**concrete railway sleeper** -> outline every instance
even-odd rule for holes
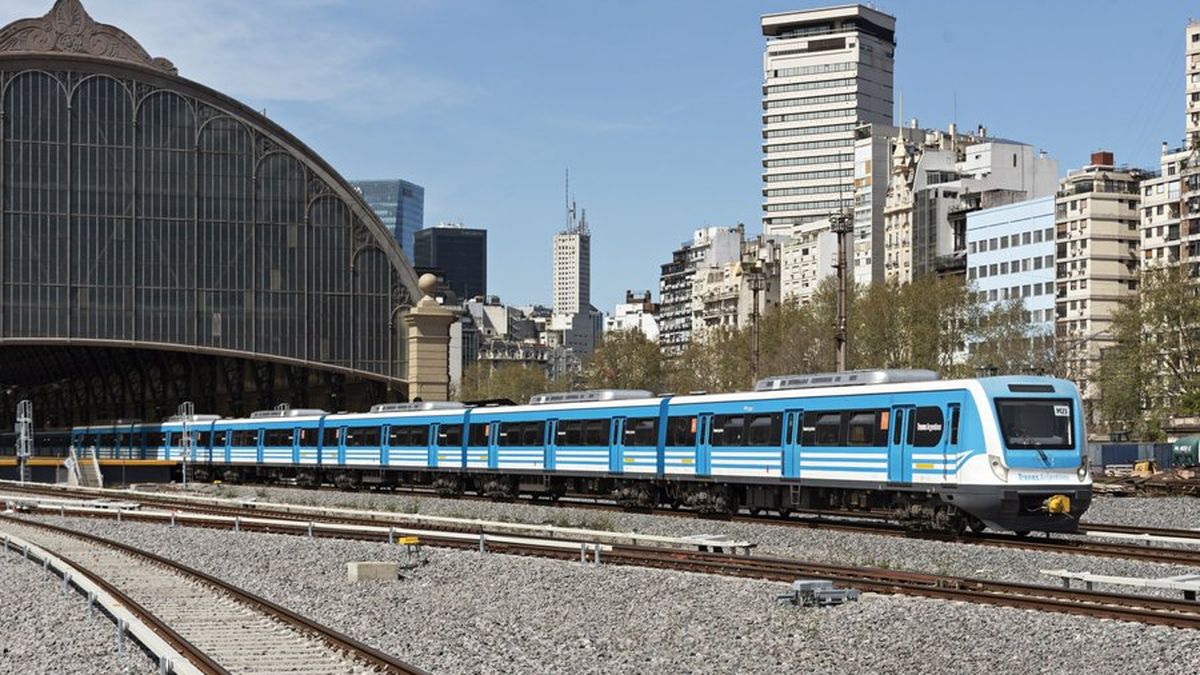
[[[89,578],[103,580],[105,588],[115,590],[141,617],[153,623],[161,634],[196,667],[185,672],[390,673],[424,673],[424,671],[219,579],[164,558],[121,543],[49,524],[0,515],[0,532],[37,545],[65,561],[87,560]]]

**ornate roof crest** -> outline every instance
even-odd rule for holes
[[[178,70],[168,59],[151,57],[137,41],[120,29],[110,25],[97,23],[88,14],[79,0],[58,0],[44,17],[17,20],[0,29],[0,55],[7,53],[62,53],[133,62],[175,74]]]

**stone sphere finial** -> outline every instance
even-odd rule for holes
[[[429,273],[425,273],[420,276],[418,280],[418,287],[424,296],[432,298],[437,288],[438,281],[436,276]]]

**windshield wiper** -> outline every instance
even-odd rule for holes
[[[1044,463],[1047,465],[1051,464],[1048,456],[1041,447],[1035,445],[1035,449]]]

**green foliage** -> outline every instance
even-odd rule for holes
[[[1162,427],[1172,417],[1200,414],[1200,297],[1195,280],[1188,277],[1186,266],[1148,269],[1141,276],[1139,293],[1117,310],[1108,332],[1115,344],[1102,352],[1097,378],[1101,394],[1101,411],[1110,431],[1128,431],[1137,438],[1156,441],[1163,437]]]
[[[584,383],[587,388],[600,389],[642,389],[657,393],[663,391],[666,380],[664,365],[659,346],[646,338],[640,330],[628,331],[616,331],[606,334],[584,369]]]
[[[989,310],[983,310],[970,333],[975,346],[966,363],[967,370],[973,373],[993,369],[1000,374],[1031,373],[1052,373],[1055,365],[1052,334],[1032,331],[1023,300],[1018,298],[1002,303]]]
[[[508,399],[518,403],[525,403],[533,395],[555,390],[556,386],[548,378],[544,370],[537,365],[507,364],[496,366],[483,362],[478,362],[463,370],[461,400]]]

